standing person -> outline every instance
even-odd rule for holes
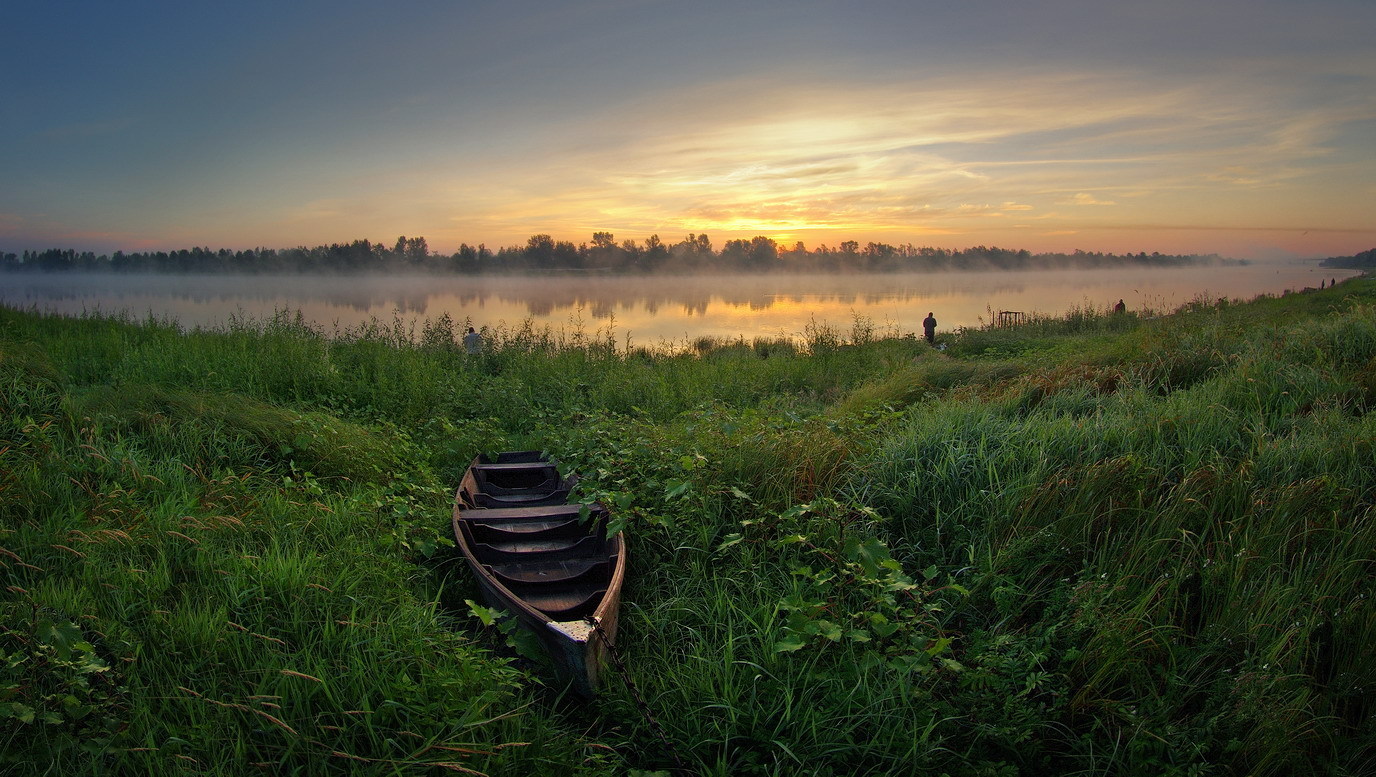
[[[1125,302],[1121,298],[1113,308],[1113,312],[1116,314],[1121,314],[1125,313]]]
[[[464,345],[468,354],[475,355],[479,353],[481,349],[481,335],[476,332],[474,328],[470,326],[463,339]]]
[[[935,333],[937,322],[931,311],[923,321],[924,335],[929,344],[934,344]]]

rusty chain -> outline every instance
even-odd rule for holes
[[[685,765],[677,750],[669,739],[663,726],[653,714],[648,704],[640,693],[612,640],[608,636],[595,617],[588,616],[586,620],[602,643],[612,659],[613,665],[640,711],[675,764],[675,769],[678,773],[691,776],[695,773]]]

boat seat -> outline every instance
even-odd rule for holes
[[[496,495],[479,492],[465,492],[465,499],[475,506],[487,508],[552,505],[565,503],[570,492],[570,487],[561,487],[551,492],[519,493],[504,495]]]
[[[606,583],[571,586],[554,591],[530,591],[523,588],[512,591],[530,605],[555,621],[576,620],[592,614],[607,592]]]
[[[485,493],[498,494],[527,490],[553,491],[563,484],[557,468],[547,463],[484,464],[474,465],[470,468],[478,485],[479,490]]]
[[[507,563],[535,563],[575,559],[597,559],[607,557],[607,540],[601,536],[587,536],[580,539],[556,538],[545,540],[536,539],[519,541],[487,543],[472,543],[473,555],[481,562],[488,565]]]
[[[577,503],[565,504],[517,507],[505,507],[474,509],[460,509],[460,520],[485,522],[506,521],[513,522],[577,518],[581,516],[583,505]],[[596,516],[605,515],[607,509],[598,503],[589,504],[589,510]]]
[[[591,582],[606,583],[610,578],[612,563],[606,559],[571,559],[558,561],[534,563],[515,563],[486,566],[492,575],[503,584],[514,590],[523,586],[558,584],[563,585]]]
[[[505,462],[481,463],[472,465],[471,470],[479,472],[519,472],[557,470],[556,466],[546,461],[534,461],[530,462]]]
[[[467,520],[461,524],[475,542],[496,545],[503,543],[524,543],[540,541],[586,537],[600,532],[600,527],[584,523],[576,518],[559,521],[495,521]]]

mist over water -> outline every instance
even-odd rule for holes
[[[943,331],[987,323],[997,311],[1055,314],[1087,306],[1104,311],[1122,298],[1129,310],[1170,310],[1199,297],[1242,299],[1310,287],[1356,275],[1307,263],[1112,270],[969,271],[958,272],[830,275],[574,276],[260,276],[90,274],[0,275],[0,305],[72,315],[94,312],[176,320],[182,327],[224,327],[234,318],[260,321],[282,311],[300,312],[306,321],[327,334],[353,328],[374,318],[389,322],[396,317],[421,322],[447,313],[459,324],[516,327],[527,321],[559,331],[611,332],[620,344],[651,345],[710,337],[801,337],[809,324],[826,324],[847,332],[859,316],[882,334],[921,331],[921,320],[932,311]]]

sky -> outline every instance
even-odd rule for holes
[[[0,50],[0,251],[290,247],[424,235],[433,251],[450,253],[461,244],[523,245],[533,233],[583,243],[599,230],[637,241],[656,234],[669,244],[705,232],[715,243],[760,235],[813,248],[849,240],[957,248],[988,245],[1043,251],[1214,253],[1251,260],[1345,255],[1376,247],[1376,6],[1368,0],[1158,0],[1129,3],[1077,0],[927,2],[668,0],[321,2],[17,2],[0,9],[6,44]]]

